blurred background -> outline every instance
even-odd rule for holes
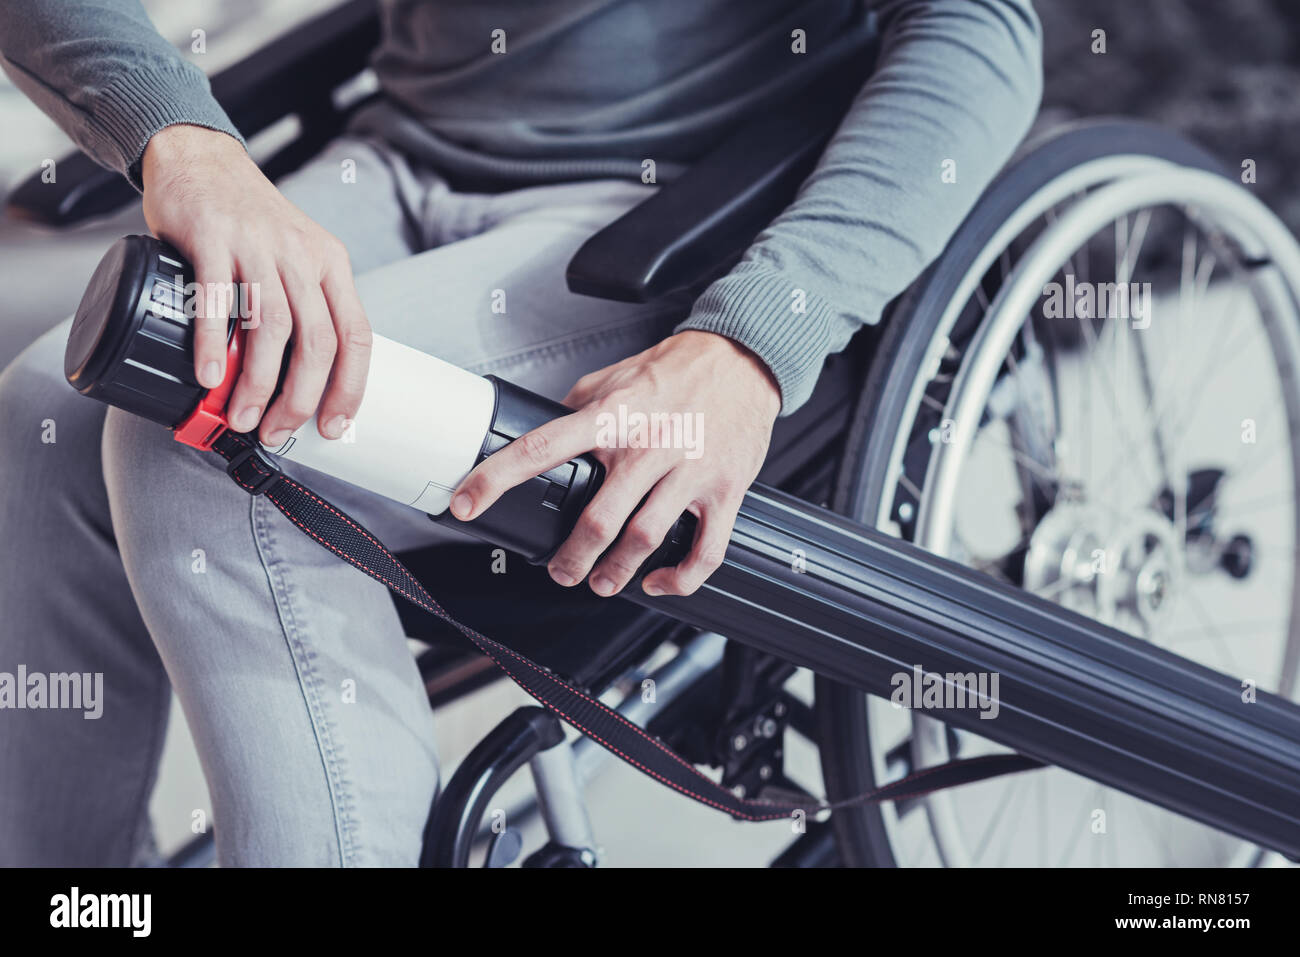
[[[1077,117],[1119,113],[1168,125],[1201,142],[1235,169],[1248,157],[1257,163],[1257,192],[1296,232],[1300,229],[1300,139],[1290,134],[1300,116],[1300,3],[1277,0],[1035,0],[1045,31],[1046,90],[1039,124],[1049,126]],[[674,798],[618,764],[596,783],[592,797],[596,828],[613,859],[648,864],[762,864],[789,839],[785,828],[719,827],[715,813]],[[84,281],[110,241],[125,233],[145,230],[137,207],[107,221],[58,234],[0,218],[0,365],[75,309]],[[185,51],[195,27],[206,30],[207,52],[187,55],[211,74],[247,55],[274,35],[333,4],[305,0],[143,0],[160,31]],[[0,75],[0,190],[5,192],[38,169],[42,160],[64,156],[71,149],[68,139]],[[176,709],[154,810],[164,848],[174,847],[188,837],[192,809],[208,807],[202,777]],[[496,686],[443,716],[438,729],[447,774],[480,734],[518,703],[514,690]],[[647,841],[640,811],[672,815],[679,825]],[[794,776],[816,780],[814,754],[790,755]],[[1106,53],[1092,53],[1093,32],[1106,32]]]

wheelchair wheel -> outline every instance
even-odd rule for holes
[[[876,353],[845,450],[834,503],[840,511],[1243,680],[1243,685],[1292,696],[1300,657],[1300,516],[1296,488],[1300,473],[1300,249],[1282,224],[1208,154],[1166,130],[1123,121],[1076,124],[1028,146],[991,185],[933,266],[898,303]],[[1215,865],[1260,863],[1263,852],[1243,842],[1063,770],[1049,768],[908,801],[837,812],[832,818],[843,858],[848,865]],[[831,799],[849,797],[923,767],[1001,749],[985,739],[819,678],[815,698],[824,779]]]

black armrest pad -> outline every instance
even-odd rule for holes
[[[867,56],[836,68],[784,104],[745,124],[671,183],[590,238],[571,259],[565,275],[570,290],[579,294],[626,302],[647,302],[681,290],[697,288],[729,267],[763,229],[793,200],[868,74],[874,58]]]
[[[137,194],[128,180],[116,172],[101,166],[84,153],[77,152],[58,160],[55,169],[56,175],[53,182],[44,182],[41,173],[33,174],[12,190],[7,198],[6,213],[13,218],[56,227],[70,226],[87,219],[112,213],[133,200]]]
[[[239,131],[249,138],[287,115],[311,111],[317,116],[329,112],[333,90],[366,68],[370,53],[378,42],[380,27],[375,0],[353,0],[303,24],[210,79],[213,93]],[[13,217],[60,228],[115,211],[133,200],[137,193],[123,177],[100,166],[84,154],[76,152],[58,161],[56,181],[46,184],[38,172],[21,183],[7,197],[7,213]]]

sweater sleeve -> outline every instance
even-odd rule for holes
[[[720,333],[748,347],[768,365],[781,389],[784,416],[799,407],[811,393],[826,356],[843,349],[861,325],[878,323],[884,306],[908,286],[935,257],[1026,132],[1036,112],[1042,89],[1041,28],[1029,0],[886,0],[875,5],[882,25],[879,62],[793,203],[756,239],[736,267],[707,288],[677,331],[696,329]]]
[[[122,173],[140,189],[140,161],[149,139],[159,130],[175,124],[192,124],[224,132],[244,142],[212,94],[204,72],[186,60],[157,32],[138,0],[0,0],[0,65],[16,86],[63,129],[79,147],[101,164]]]

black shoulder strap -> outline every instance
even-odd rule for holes
[[[777,801],[739,797],[698,770],[695,766],[631,721],[536,663],[453,618],[380,541],[352,518],[300,483],[283,474],[252,438],[226,431],[212,447],[227,460],[227,470],[236,483],[253,495],[265,495],[293,524],[330,551],[412,603],[454,627],[542,705],[629,764],[668,787],[741,820],[757,821],[788,817],[801,811],[808,815],[855,805],[917,797],[930,792],[1042,766],[1042,762],[1017,754],[997,754],[957,760],[918,771],[885,786],[843,801]]]

